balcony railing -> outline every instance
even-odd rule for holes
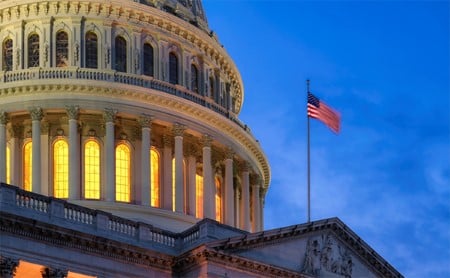
[[[251,135],[250,129],[246,125],[241,122],[233,112],[218,104],[211,99],[191,91],[186,88],[146,76],[119,72],[112,70],[104,70],[73,67],[63,67],[61,68],[34,68],[11,71],[0,71],[0,80],[2,84],[17,82],[32,80],[63,79],[74,79],[113,82],[141,87],[146,88],[153,89],[179,97],[190,101],[207,108],[227,118],[235,123]]]

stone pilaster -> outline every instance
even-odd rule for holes
[[[250,218],[250,206],[249,177],[249,165],[246,161],[242,167],[242,193],[241,208],[242,212],[241,223],[241,227],[243,230],[250,231],[251,227]]]
[[[225,155],[225,194],[224,198],[225,202],[225,212],[224,223],[231,226],[235,226],[234,196],[233,175],[233,163],[234,153],[232,149],[228,148]]]
[[[212,138],[208,135],[204,135],[202,139],[203,147],[203,200],[204,218],[215,219],[216,215],[215,210],[215,186],[212,173],[211,156],[211,150]]]
[[[106,131],[105,138],[105,164],[106,179],[105,200],[111,202],[115,200],[115,129],[114,123],[117,111],[112,109],[105,109],[103,115],[105,122],[105,127]]]
[[[152,168],[151,161],[150,153],[151,147],[151,132],[152,118],[151,116],[143,115],[138,120],[142,130],[141,145],[141,205],[150,206],[151,202],[151,166]]]
[[[175,155],[175,212],[183,212],[184,208],[184,189],[183,166],[183,135],[186,127],[180,124],[175,124],[173,127],[174,138],[175,142],[175,151],[174,149]]]
[[[6,175],[7,177],[6,170],[6,162],[7,164],[6,157],[6,132],[7,116],[6,112],[2,111],[0,111],[0,182],[5,182],[6,184]]]
[[[39,107],[31,107],[29,111],[32,121],[32,192],[42,194],[41,181],[41,121],[43,117],[43,110]]]
[[[80,199],[81,184],[80,181],[80,139],[78,131],[78,126],[79,106],[66,106],[66,112],[69,118],[68,123],[69,121],[69,199],[74,200]]]

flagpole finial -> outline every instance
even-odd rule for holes
[[[310,81],[308,78],[306,81],[307,89],[308,94],[310,91]]]

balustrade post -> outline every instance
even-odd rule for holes
[[[59,199],[53,198],[52,198],[50,202],[50,218],[65,218],[65,209],[64,207],[65,201]]]

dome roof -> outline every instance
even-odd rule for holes
[[[143,0],[142,3],[150,5],[175,15],[202,29],[207,32],[209,32],[209,28],[207,24],[207,19],[202,6],[201,0]]]

